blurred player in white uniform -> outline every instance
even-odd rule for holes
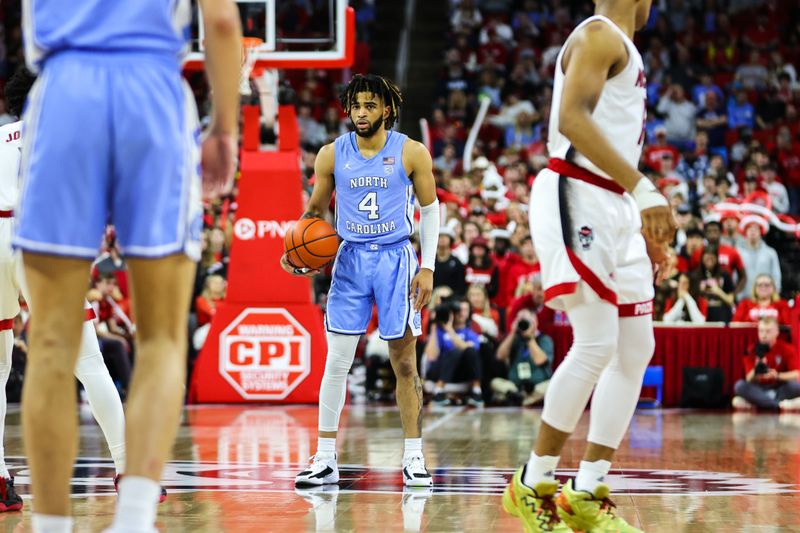
[[[0,183],[0,478],[0,511],[21,510],[23,501],[14,491],[13,480],[4,461],[5,453],[3,443],[4,429],[7,406],[5,386],[11,371],[12,353],[14,343],[13,322],[19,311],[18,297],[19,293],[16,277],[16,263],[11,245],[11,239],[13,228],[13,209],[16,204],[17,194],[17,179],[20,151],[20,122],[16,122],[0,128]]]
[[[0,126],[0,271],[0,335],[3,339],[0,349],[0,381],[4,384],[9,375],[13,342],[11,323],[19,311],[18,297],[21,293],[27,299],[27,290],[24,283],[21,256],[14,253],[11,244],[11,237],[13,225],[13,206],[17,204],[19,185],[19,165],[22,146],[22,121]],[[125,460],[124,412],[120,397],[103,359],[93,321],[96,313],[86,301],[82,339],[75,374],[85,388],[91,409],[103,432],[115,465],[117,475],[115,482],[124,471]],[[19,116],[25,99],[35,78],[25,67],[19,69],[6,85],[7,107],[15,116]],[[0,390],[0,475],[9,478],[4,461],[2,442],[3,421],[6,413],[6,400],[4,386]],[[0,480],[0,511],[3,511],[2,494],[2,483]],[[167,495],[162,488],[162,499]]]
[[[231,188],[237,143],[241,34],[238,12],[232,0],[201,0],[206,46],[206,64],[214,103],[211,123],[203,144],[193,95],[181,75],[182,57],[188,46],[191,7],[189,0],[117,2],[83,0],[77,10],[73,2],[26,2],[23,10],[26,62],[39,75],[25,107],[21,174],[23,184],[12,245],[21,250],[33,314],[23,395],[23,428],[34,499],[33,532],[71,532],[70,480],[77,444],[73,373],[80,349],[87,274],[108,221],[114,224],[131,276],[133,310],[136,320],[137,360],[127,401],[125,474],[119,483],[117,510],[111,530],[116,533],[153,532],[160,489],[158,481],[172,448],[181,415],[186,364],[188,307],[202,229],[200,154],[206,195],[212,197]]]
[[[535,180],[531,195],[530,226],[540,261],[547,305],[566,312],[574,331],[574,344],[551,380],[544,403],[541,427],[529,462],[516,473],[504,495],[504,508],[522,519],[528,532],[573,530],[633,533],[640,531],[615,515],[605,480],[614,453],[624,436],[639,397],[643,375],[654,351],[652,320],[653,274],[666,259],[666,248],[674,235],[675,224],[666,198],[637,169],[643,143],[646,114],[646,83],[642,59],[632,40],[634,32],[646,24],[652,0],[596,0],[595,14],[578,26],[566,41],[557,58],[548,146],[551,161]],[[568,480],[556,502],[558,484],[554,476],[563,446],[576,426],[593,392],[587,449],[575,480]]]

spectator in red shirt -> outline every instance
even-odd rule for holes
[[[512,281],[511,273],[517,262],[521,261],[520,256],[511,250],[510,235],[507,230],[498,229],[490,231],[490,237],[493,241],[493,251],[491,256],[498,269],[498,290],[491,302],[501,311],[501,321],[502,321],[505,309],[510,303],[513,298],[515,289],[515,285]]]
[[[481,285],[471,285],[467,292],[467,298],[472,309],[472,324],[478,333],[495,340],[499,339],[499,325],[500,317],[498,311],[492,307],[485,287]]]
[[[779,327],[775,317],[762,317],[758,323],[758,342],[749,349],[744,360],[745,378],[735,383],[733,404],[734,408],[750,408],[755,407],[772,410],[783,409],[794,409],[800,407],[800,369],[795,348],[788,343],[779,339]]]
[[[511,280],[510,281],[513,287],[512,296],[516,296],[520,285],[532,274],[538,273],[542,270],[538,259],[531,236],[528,234],[523,237],[520,246],[520,259],[510,271]]]
[[[759,15],[756,24],[751,26],[743,35],[743,40],[746,45],[761,50],[773,49],[778,42],[778,34],[775,28],[770,25],[767,15]]]
[[[718,266],[735,280],[735,294],[738,294],[745,286],[747,279],[745,268],[741,256],[736,248],[721,243],[722,231],[720,222],[714,219],[706,220],[704,232],[707,247],[717,248]],[[690,262],[690,269],[695,269],[700,266],[702,255],[705,247],[701,247],[692,254]]]
[[[508,223],[508,218],[505,207],[509,204],[506,200],[504,191],[493,189],[483,189],[481,192],[481,197],[486,207],[486,219],[493,227],[505,227]]]
[[[222,276],[216,275],[211,275],[206,278],[204,290],[195,300],[195,306],[198,326],[202,326],[206,324],[210,323],[216,311],[217,305],[224,300],[227,286],[226,280]]]
[[[468,287],[475,285],[479,285],[485,287],[490,297],[496,296],[499,286],[499,277],[497,268],[490,256],[488,242],[484,237],[478,236],[471,241],[469,248],[470,252],[468,262],[465,268],[465,279]]]
[[[125,339],[128,343],[132,342],[135,329],[130,311],[130,302],[121,292],[118,285],[116,276],[112,273],[101,274],[100,278],[95,284],[94,290],[90,290],[87,297],[95,310],[98,320],[98,325],[103,333],[108,333]]]
[[[686,274],[681,274],[678,279],[678,285],[674,295],[668,298],[665,303],[665,311],[662,320],[668,323],[684,323],[701,324],[705,323],[708,309],[708,301],[700,295],[699,287],[697,280],[693,280]]]
[[[506,319],[507,331],[509,333],[519,311],[523,309],[528,309],[537,314],[540,330],[544,332],[550,332],[555,322],[555,312],[550,308],[545,305],[545,299],[541,279],[538,274],[531,274],[528,278],[522,285],[522,294],[513,300],[508,310]]]
[[[737,212],[723,212],[721,216],[722,235],[719,243],[728,246],[735,247],[741,238],[738,228],[740,221],[739,216]]]
[[[94,281],[98,280],[102,274],[113,273],[117,279],[117,284],[122,294],[125,298],[129,298],[127,268],[116,241],[116,232],[113,226],[108,225],[106,229],[101,253],[92,264],[91,271],[91,276]]]
[[[680,159],[680,153],[677,148],[671,145],[667,141],[666,127],[660,125],[655,128],[655,132],[656,140],[655,144],[649,145],[644,148],[644,157],[646,164],[658,173],[662,173],[662,161],[667,158],[671,158],[673,162],[673,168]]]
[[[695,253],[702,253],[704,236],[702,231],[696,227],[692,227],[686,230],[686,238],[685,243],[680,249],[677,256],[677,262],[676,266],[679,271],[683,273],[687,273],[693,270],[692,263],[692,259]]]
[[[761,274],[756,277],[753,287],[752,297],[741,301],[737,307],[733,318],[733,322],[758,322],[761,317],[769,316],[775,318],[782,326],[790,323],[790,310],[787,302],[781,299],[771,275]]]
[[[478,50],[478,63],[481,65],[487,64],[506,65],[508,58],[508,51],[502,38],[495,29],[491,29],[487,32],[488,38],[488,42],[480,46]]]

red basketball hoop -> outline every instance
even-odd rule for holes
[[[255,37],[242,37],[242,64],[240,80],[240,94],[245,95],[251,95],[251,90],[249,81],[258,57],[258,53],[264,42],[263,39]]]

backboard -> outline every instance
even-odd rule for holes
[[[343,68],[353,64],[355,45],[355,13],[346,0],[327,0],[306,3],[306,7],[294,0],[236,0],[242,23],[243,36],[262,38],[263,43],[257,52],[255,67],[256,73],[265,69]],[[199,70],[203,68],[204,30],[199,4],[193,2],[191,49],[184,66],[187,70]]]

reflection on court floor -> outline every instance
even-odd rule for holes
[[[682,470],[615,469],[606,479],[615,495],[647,496],[652,495],[721,496],[800,493],[800,486],[786,483],[777,483],[769,479],[748,477],[737,473]],[[217,463],[186,461],[172,461],[166,466],[161,483],[172,494],[194,492],[295,492],[294,477],[306,464]],[[514,472],[511,468],[463,467],[439,466],[431,469],[435,483],[430,495],[501,495]],[[402,494],[404,490],[400,469],[339,464],[340,480],[337,486],[338,493],[375,493]],[[78,458],[72,480],[72,497],[103,496],[114,496],[115,492],[112,480],[115,473],[113,461],[102,458]],[[15,478],[15,485],[22,494],[29,492],[29,472],[22,457],[9,457],[6,464]],[[557,476],[562,482],[576,475],[576,470],[558,469]]]
[[[339,443],[340,484],[296,491],[292,480],[314,451],[316,439],[316,408],[312,406],[194,406],[187,409],[171,461],[162,476],[170,497],[159,507],[159,530],[172,532],[225,531],[398,531],[453,532],[522,531],[517,521],[502,512],[499,495],[516,467],[526,459],[540,422],[539,410],[454,408],[426,414],[423,430],[425,456],[436,482],[433,490],[403,488],[400,468],[403,450],[399,414],[394,407],[351,405],[344,410]],[[620,515],[649,532],[800,531],[800,415],[760,415],[745,413],[652,410],[638,411],[609,478]],[[81,409],[81,451],[72,482],[76,531],[99,531],[111,522],[114,505],[113,467],[100,431],[86,411]],[[21,494],[29,494],[29,476],[22,450],[18,408],[12,408],[7,420],[6,445],[9,466]],[[588,412],[565,450],[558,475],[563,481],[574,474],[588,429]],[[26,510],[0,516],[0,530],[23,531],[30,527],[31,502],[26,496]]]

